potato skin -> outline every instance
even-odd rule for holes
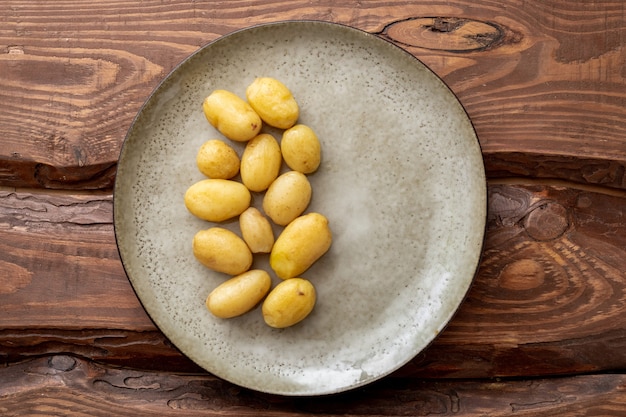
[[[271,126],[283,129],[291,128],[296,122],[299,116],[299,106],[292,93],[282,82],[270,77],[258,77],[246,88],[246,97],[250,105],[259,115],[264,122]]]
[[[284,280],[299,276],[308,269],[323,255],[328,251],[332,243],[332,235],[327,218],[320,213],[309,213],[297,218],[287,225],[275,242],[270,255],[270,265],[278,277]]]
[[[282,162],[282,157],[278,141],[270,134],[263,133],[258,135],[247,143],[241,158],[241,163],[240,170],[242,182],[250,191],[259,192],[265,191],[278,176]]]
[[[288,171],[280,176],[270,185],[265,194],[262,205],[265,213],[274,223],[281,226],[285,226],[305,211],[309,204],[312,196],[312,188],[308,179],[304,174],[296,171]]]
[[[284,328],[292,326],[302,321],[310,314],[314,307],[316,302],[316,292],[312,283],[304,278],[292,278],[278,284],[267,296],[262,306],[262,314],[267,325],[276,328]]]
[[[241,142],[245,142],[255,137],[259,132],[262,126],[262,121],[260,117],[247,102],[232,92],[225,90],[214,90],[203,102],[203,109],[205,116],[211,125],[230,140]]]
[[[293,170],[308,174],[315,172],[318,168],[321,162],[321,146],[318,138],[314,131],[308,126],[302,124],[298,124],[284,131],[281,140],[281,152],[286,164]]]
[[[184,203],[188,210],[194,215],[204,220],[215,222],[220,222],[237,216],[250,206],[251,199],[251,195],[248,189],[242,184],[236,181],[221,179],[206,179],[197,182],[188,188],[184,196]]]
[[[211,228],[198,231],[194,236],[192,245],[193,249],[193,253],[197,260],[209,269],[231,275],[238,275],[249,270],[252,264],[253,258],[252,254],[247,245],[240,237],[233,232],[227,229],[219,227],[211,227]]]
[[[238,174],[240,165],[240,159],[236,151],[229,144],[217,139],[213,139],[205,142],[200,148],[197,154],[196,161],[197,166],[200,171],[209,178],[220,179],[230,179]]]
[[[252,253],[269,253],[273,246],[275,239],[273,230],[269,221],[259,210],[254,207],[250,207],[242,213],[239,218],[240,227],[243,239],[248,245]]]
[[[206,300],[206,307],[212,314],[220,318],[230,318],[242,315],[253,309],[268,293],[271,287],[271,280],[270,275],[265,271],[256,269],[250,270],[227,280],[214,289],[208,296]]]

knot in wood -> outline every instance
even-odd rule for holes
[[[70,356],[64,355],[57,355],[52,357],[48,360],[48,364],[50,368],[54,369],[59,371],[66,372],[73,370],[76,366],[76,360]]]
[[[484,50],[498,46],[504,37],[505,31],[504,29],[492,23],[454,17],[417,17],[390,23],[384,32],[390,39],[403,44],[433,50],[443,50],[453,52],[464,52]]]
[[[528,234],[534,239],[540,241],[546,241],[556,239],[563,235],[569,226],[569,222],[567,209],[560,204],[553,202],[547,202],[538,206],[527,215],[524,222],[524,226]]]

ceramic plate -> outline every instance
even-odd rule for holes
[[[114,226],[121,259],[132,286],[154,323],[184,354],[213,374],[238,385],[260,391],[286,395],[320,395],[348,390],[375,381],[407,363],[428,345],[451,319],[471,285],[480,257],[486,220],[486,185],[482,155],[473,127],[460,103],[442,81],[414,57],[385,40],[353,28],[324,22],[294,21],[257,26],[224,36],[199,50],[175,69],[151,95],[130,129],[121,152],[114,192]],[[314,194],[307,212],[316,211],[328,216],[334,238],[330,251],[303,275],[315,284],[319,299],[311,316],[293,327],[279,330],[266,326],[259,307],[238,319],[215,319],[205,308],[205,296],[228,277],[205,268],[193,257],[191,243],[195,232],[213,225],[194,217],[184,208],[183,196],[188,187],[203,177],[195,165],[196,154],[203,141],[223,137],[207,123],[200,104],[214,89],[227,89],[245,98],[245,89],[258,75],[278,78],[291,89],[301,108],[300,122],[314,128],[321,142],[323,155],[320,169],[309,177]],[[256,257],[254,267],[268,268],[267,256]],[[240,234],[236,220],[222,225]],[[261,207],[262,195],[254,194],[253,205]],[[241,154],[243,145],[232,143]]]

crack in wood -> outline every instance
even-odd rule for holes
[[[550,400],[540,401],[525,403],[511,403],[511,412],[517,412],[530,411],[528,410],[547,408],[548,405],[552,409],[554,405],[562,403],[562,400],[558,399]]]
[[[93,198],[82,198],[78,196],[58,198],[54,196],[0,191],[0,208],[2,212],[0,219],[4,219],[6,224],[13,228],[41,223],[47,223],[57,225],[96,226],[112,226],[112,196],[104,196]]]
[[[438,32],[447,33],[452,32],[458,29],[464,25],[468,20],[466,19],[445,17],[435,17],[431,25],[425,25],[424,27],[434,32]]]

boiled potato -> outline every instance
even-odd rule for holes
[[[256,269],[247,271],[224,282],[214,289],[208,296],[206,300],[206,308],[214,315],[221,318],[230,318],[242,315],[253,309],[268,293],[271,287],[271,279],[269,275],[266,271]]]
[[[242,213],[239,218],[240,227],[243,239],[248,245],[252,253],[269,253],[273,246],[275,239],[272,227],[269,221],[259,210],[254,207],[250,207]]]
[[[303,278],[292,278],[279,283],[267,296],[262,306],[262,312],[265,322],[270,326],[276,328],[284,328],[295,325],[303,320],[310,314],[314,307],[316,302],[316,292],[314,287],[311,282]]]
[[[197,154],[196,161],[199,170],[205,175],[210,178],[219,179],[230,179],[238,174],[240,165],[240,159],[236,151],[228,144],[218,139],[214,139],[206,142],[201,146]]]
[[[300,172],[294,171],[289,171],[279,176],[271,185],[267,190],[262,203],[263,209],[267,216],[277,225],[284,226],[303,213],[309,205],[312,194],[312,188],[306,176]]]
[[[184,202],[188,210],[194,215],[205,220],[215,222],[220,222],[237,216],[250,206],[251,199],[251,195],[248,189],[242,184],[236,181],[220,179],[206,179],[197,182],[188,188],[184,196]]]
[[[198,261],[208,268],[218,272],[222,272],[231,275],[238,275],[249,270],[252,264],[253,258],[252,254],[246,243],[235,233],[227,229],[219,227],[212,227],[196,233],[193,239],[193,253]]]
[[[234,141],[245,142],[255,137],[259,132],[262,126],[262,121],[259,116],[247,102],[232,92],[225,90],[214,90],[203,102],[203,109],[205,116],[211,125],[215,127],[218,131],[228,138]]]
[[[332,242],[332,235],[327,218],[320,213],[309,213],[297,218],[287,225],[275,242],[270,255],[270,265],[278,277],[282,279],[288,279],[298,276],[308,269],[323,255],[329,250]]]
[[[280,147],[277,140],[271,134],[261,133],[246,144],[241,160],[240,170],[242,182],[250,190],[256,192],[261,192],[266,190],[279,174],[282,162]]]
[[[296,122],[299,116],[299,106],[291,92],[282,82],[270,77],[258,77],[250,84],[246,90],[246,97],[250,105],[259,115],[264,122],[271,126],[282,129],[286,129],[293,126]]]
[[[318,138],[314,131],[307,125],[299,124],[284,131],[281,141],[281,152],[286,164],[293,170],[308,174],[315,172],[319,166],[321,161],[321,146]]]

